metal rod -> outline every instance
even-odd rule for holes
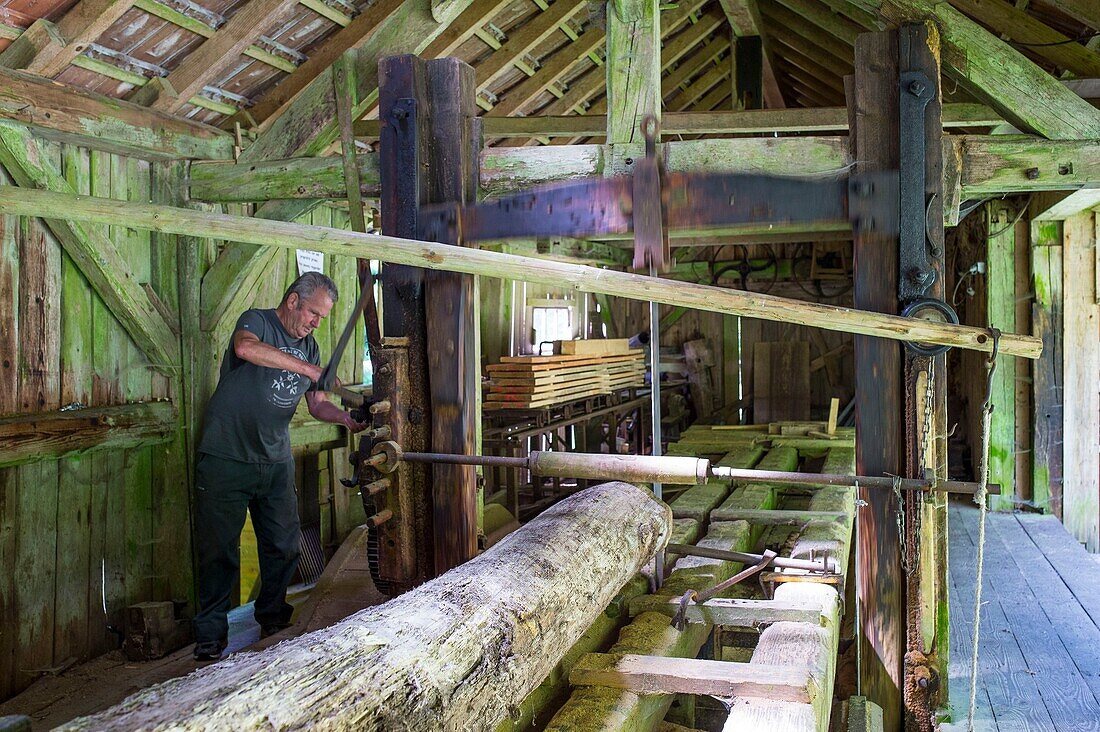
[[[469,455],[420,452],[401,452],[401,459],[412,462],[421,462],[441,464],[453,464],[498,467],[507,467],[529,469],[529,461],[527,457],[494,456],[486,455]]]
[[[834,474],[828,474],[770,471],[713,466],[711,470],[713,477],[720,479],[751,480],[764,482],[848,486],[858,483],[861,487],[893,489],[895,479],[888,476],[857,476]],[[902,490],[931,490],[935,492],[974,494],[978,488],[978,483],[962,481],[942,481],[935,483],[922,479],[902,478],[899,483]],[[1000,486],[990,485],[988,493],[1000,494]]]
[[[685,544],[670,543],[664,548],[668,554],[689,555],[739,562],[745,564],[755,564],[762,561],[764,555],[734,551],[730,551]],[[824,562],[820,561],[796,559],[783,557],[775,557],[771,562],[772,566],[789,569],[795,569],[826,573],[836,573],[836,566],[835,559],[829,558]]]

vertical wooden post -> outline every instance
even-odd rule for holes
[[[1032,287],[1035,294],[1031,312],[1032,332],[1043,338],[1043,353],[1033,367],[1033,441],[1032,480],[1033,500],[1036,505],[1062,519],[1062,446],[1063,442],[1062,369],[1063,327],[1062,283],[1063,279],[1062,221],[1032,221],[1031,252]]]
[[[661,112],[660,79],[661,71],[660,48],[660,22],[657,0],[607,0],[607,142],[612,145],[642,141],[640,122],[648,115],[656,115],[659,119]]]
[[[934,714],[947,690],[948,666],[948,559],[947,504],[943,495],[931,497],[909,492],[905,497],[905,544],[911,567],[906,575],[906,640],[903,673],[903,702],[906,722],[924,730],[934,728]],[[939,34],[932,23],[901,26],[899,30],[899,73],[920,72],[935,88],[924,115],[925,177],[924,199],[927,254],[938,276],[925,294],[933,298],[945,300],[943,200],[942,107]],[[905,351],[904,388],[908,405],[906,413],[910,415],[906,433],[907,475],[920,478],[929,469],[940,479],[947,479],[947,383],[946,354],[928,360]],[[937,678],[941,681],[920,687],[918,678]],[[930,415],[926,414],[930,398],[932,409]],[[912,93],[907,89],[899,89],[899,94]]]
[[[763,51],[760,36],[738,36],[734,34],[732,41],[733,53],[730,54],[733,65],[733,109],[761,109],[763,105]]]
[[[381,162],[383,232],[416,238],[418,206],[428,203],[475,200],[478,177],[477,161],[480,130],[475,120],[474,93],[476,81],[471,67],[454,59],[426,61],[411,55],[383,59],[379,65],[382,136]],[[404,449],[467,453],[476,451],[478,358],[476,351],[476,308],[472,276],[388,265],[383,271],[383,328],[387,338],[400,337],[408,350],[408,394],[404,394]],[[417,579],[437,575],[475,555],[478,522],[476,472],[467,465],[409,469],[405,489],[411,492],[413,516],[394,519],[410,523],[415,537]]]
[[[1014,252],[1015,243],[1014,224],[1019,208],[1010,202],[996,200],[986,205],[987,219],[987,323],[1004,332],[1016,332],[1015,277]],[[1002,494],[991,498],[991,509],[1011,510],[1018,499],[1015,483],[1015,455],[1016,420],[1015,399],[1016,359],[1002,356],[995,371],[992,396],[995,407],[991,421],[989,468],[989,482],[1002,484]]]
[[[900,729],[901,711],[902,657],[904,648],[905,582],[901,571],[899,539],[896,521],[897,505],[892,492],[861,490],[859,498],[867,504],[858,511],[860,583],[857,592],[862,611],[862,693],[883,708],[885,728]],[[899,161],[898,140],[898,39],[895,31],[859,35],[855,50],[855,74],[846,85],[856,173],[898,168]],[[901,474],[904,406],[901,379],[901,345],[881,339],[855,336],[857,463],[857,474]],[[857,232],[854,241],[854,307],[893,314],[897,312],[898,238],[866,230]]]
[[[479,362],[476,333],[476,303],[473,275],[431,271],[426,275],[427,355],[431,396],[431,445],[434,452],[471,454],[477,451]],[[475,102],[476,78],[473,67],[455,58],[443,58],[427,63],[430,123],[428,198],[430,202],[475,202],[479,183],[480,126]],[[435,574],[440,574],[477,555],[477,475],[473,466],[433,465],[432,473]]]
[[[1097,216],[1090,211],[1067,218],[1064,223],[1064,342],[1063,357],[1064,389],[1063,522],[1069,532],[1091,552],[1100,552],[1100,491],[1097,486],[1100,473],[1100,452],[1096,449],[1100,430],[1100,308],[1096,286]]]

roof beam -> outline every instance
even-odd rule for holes
[[[774,27],[784,29],[787,39],[792,34],[797,35],[833,58],[846,64],[850,74],[852,69],[853,47],[813,24],[805,18],[776,2],[770,2],[761,6],[761,13],[772,22]]]
[[[558,0],[548,9],[533,17],[521,26],[515,34],[508,38],[502,47],[487,58],[476,65],[477,83],[476,92],[483,92],[515,63],[526,55],[536,46],[557,30],[559,25],[570,18],[586,4],[588,0]]]
[[[782,108],[787,105],[775,76],[775,62],[768,42],[763,32],[761,20],[756,0],[720,0],[723,11],[735,36],[760,36],[763,50],[762,69],[764,101],[769,108]]]
[[[716,61],[719,56],[730,49],[730,40],[721,36],[702,46],[690,57],[680,62],[662,81],[662,98],[666,98],[679,87],[687,82],[710,64]],[[666,125],[662,124],[663,130]]]
[[[31,126],[38,137],[146,159],[205,159],[214,160],[233,159],[233,137],[215,128],[175,117],[48,80],[36,75],[0,68],[0,117]]]
[[[1100,31],[1100,5],[1093,0],[1046,0],[1046,4],[1050,5],[1094,30]]]
[[[542,63],[536,73],[505,93],[502,99],[484,116],[491,117],[501,117],[514,114],[532,102],[549,89],[558,79],[605,42],[605,31],[600,28],[589,28],[572,43],[558,50]]]
[[[509,4],[512,0],[474,0],[421,54],[426,58],[433,59],[452,55],[459,46],[471,37],[487,23],[502,9]]]
[[[1048,61],[1061,69],[1068,70],[1078,77],[1100,77],[1100,55],[1047,26],[1023,10],[1007,2],[984,0],[950,0],[951,5],[1010,41],[1024,45],[1027,51]]]
[[[39,32],[27,39],[27,45],[34,49],[30,54],[19,38],[0,55],[0,65],[20,69],[48,78],[53,78],[67,67],[77,55],[81,54],[133,5],[133,0],[79,0],[56,24],[56,36]],[[32,43],[40,43],[40,47],[33,47]]]
[[[1021,54],[949,4],[930,0],[848,0],[864,9],[877,13],[888,22],[899,23],[932,19],[940,29],[945,71],[966,91],[995,109],[1019,129],[1039,134],[1050,139],[1087,139],[1100,137],[1100,112],[1068,90],[1056,80]]]
[[[194,96],[199,95],[205,86],[215,80],[230,65],[236,63],[239,56],[268,28],[281,22],[298,4],[298,0],[250,0],[210,37],[183,58],[180,64],[156,84],[150,83],[131,94],[131,101],[172,114],[177,113]]]
[[[608,0],[606,5],[607,41],[606,78],[607,121],[606,132],[610,143],[636,143],[642,140],[641,125],[646,118],[653,116],[659,120],[662,112],[662,102],[660,93],[662,64],[660,13],[657,0]]]
[[[715,66],[692,82],[687,88],[683,90],[672,99],[669,105],[673,111],[682,112],[690,108],[701,98],[717,84],[729,76],[729,69],[719,66]],[[732,90],[726,90],[728,94]]]
[[[255,122],[262,125],[282,111],[298,95],[317,80],[347,49],[360,47],[368,43],[385,30],[388,21],[403,4],[400,0],[379,0],[365,10],[348,25],[337,32],[323,43],[293,72],[283,79],[252,107],[247,112]],[[331,89],[331,79],[326,86]],[[407,3],[411,6],[418,3]]]
[[[419,54],[470,4],[470,0],[461,0],[448,7],[449,15],[439,20],[432,13],[433,0],[379,0],[338,33],[294,73],[271,91],[276,92],[300,71],[306,74],[294,83],[301,90],[276,118],[270,118],[259,137],[240,156],[246,161],[318,154],[338,137],[331,63],[348,48],[355,47],[358,54],[356,87],[357,99],[352,118],[359,118],[377,100],[377,66],[379,57],[404,53]],[[310,79],[302,86],[307,75]]]
[[[840,40],[850,49],[854,48],[855,38],[865,30],[849,18],[833,11],[816,0],[778,0],[778,3],[807,21],[813,26],[822,29],[830,35]],[[772,4],[772,9],[777,6]]]

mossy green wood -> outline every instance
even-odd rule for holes
[[[70,256],[79,264],[83,273],[142,350],[146,352],[153,367],[162,370],[171,370],[178,358],[179,349],[171,328],[132,275],[130,266],[109,238],[97,236],[94,227],[87,227],[64,218],[47,218],[49,226]],[[32,136],[26,127],[0,121],[0,160],[20,185],[71,194],[76,194],[48,155],[43,145]]]
[[[1033,368],[1033,438],[1032,487],[1034,504],[1045,512],[1061,515],[1062,439],[1061,361],[1062,265],[1062,223],[1056,220],[1032,223],[1031,254],[1031,267],[1035,300],[1032,307],[1032,332],[1042,334],[1045,352]]]
[[[990,326],[1009,333],[1015,330],[1015,303],[1016,299],[1014,274],[1015,220],[1019,209],[1010,203],[998,201],[987,204],[986,219],[987,227],[987,321]],[[990,506],[995,509],[1010,510],[1015,502],[1015,382],[1016,368],[1015,359],[1002,357],[993,376],[992,401],[995,407],[992,414],[989,447],[989,482],[1001,484],[1002,494],[990,498]],[[976,384],[974,393],[979,403],[984,395],[984,384]]]
[[[946,74],[968,92],[995,109],[1018,128],[1052,139],[1076,140],[1100,137],[1100,112],[1005,42],[945,2],[930,0],[853,0],[852,5],[892,23],[932,19],[939,29],[943,48],[943,64]]]

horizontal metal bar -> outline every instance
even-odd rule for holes
[[[808,484],[844,486],[858,485],[862,487],[893,489],[895,478],[887,476],[860,476],[759,470],[714,466],[711,470],[713,477],[720,479],[754,481],[791,484]],[[975,494],[979,488],[979,483],[960,481],[939,481],[934,484],[922,479],[901,478],[899,482],[900,489],[910,491],[917,490],[948,493]],[[1000,484],[989,484],[986,489],[990,495],[1000,495]]]
[[[687,555],[731,561],[747,564],[755,564],[763,560],[763,555],[734,551],[730,551],[679,543],[670,543],[664,548],[667,554]],[[774,557],[770,563],[771,566],[787,569],[794,569],[825,573],[837,573],[835,558],[829,557],[827,562],[779,557]]]

